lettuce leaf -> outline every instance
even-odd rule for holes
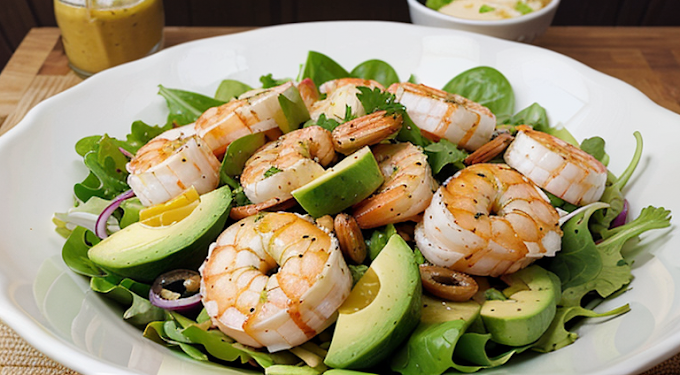
[[[93,277],[90,281],[90,286],[92,290],[105,295],[121,304],[130,307],[123,313],[123,318],[130,323],[137,326],[142,326],[154,321],[163,319],[165,316],[165,310],[152,305],[147,298],[141,296],[148,296],[150,286],[126,278],[122,279],[111,275],[107,277]]]

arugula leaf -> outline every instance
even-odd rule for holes
[[[439,142],[433,143],[425,147],[424,150],[428,158],[428,162],[432,169],[433,174],[438,174],[447,164],[453,164],[457,169],[461,169],[465,168],[463,161],[469,154],[463,150],[458,149],[456,145],[445,139],[441,139]]]
[[[335,79],[350,77],[350,73],[328,56],[314,51],[309,51],[302,74],[302,79],[309,78],[318,86],[323,83]]]
[[[357,65],[349,74],[353,77],[364,79],[370,79],[378,82],[385,87],[389,87],[391,84],[400,82],[398,75],[391,65],[381,60],[374,59],[372,60],[368,60]]]
[[[209,108],[219,106],[226,102],[214,99],[197,93],[175,89],[169,89],[159,84],[159,94],[165,98],[170,112],[168,116],[166,124],[186,125],[190,123],[195,122],[198,117]]]
[[[216,100],[227,102],[239,96],[244,93],[253,89],[252,87],[242,82],[236,80],[224,79],[220,84],[214,96]]]
[[[263,84],[262,88],[270,88],[278,86],[292,80],[291,78],[275,79],[273,77],[271,73],[266,75],[261,76],[259,80]]]
[[[127,199],[121,203],[120,207],[123,211],[123,215],[120,221],[120,229],[124,228],[134,223],[139,221],[139,212],[146,207],[141,204],[140,198],[136,198]]]
[[[463,72],[451,80],[444,86],[442,90],[460,95],[466,98],[485,106],[495,114],[498,123],[502,123],[511,116],[514,110],[515,98],[513,90],[509,82],[502,73],[493,68],[485,66],[480,66]]]
[[[437,10],[446,5],[452,2],[454,0],[427,0],[425,5],[429,8],[436,10]]]
[[[539,352],[546,353],[560,349],[573,343],[578,337],[577,333],[568,331],[565,326],[568,322],[577,317],[587,317],[591,318],[613,316],[619,315],[630,311],[630,306],[627,304],[620,307],[604,313],[598,313],[580,306],[558,307],[556,314],[550,326],[537,342],[532,345],[532,350]]]
[[[131,133],[127,134],[125,142],[119,141],[118,146],[123,148],[134,155],[138,150],[152,139],[166,131],[172,129],[172,124],[167,124],[164,126],[152,126],[147,124],[142,121],[135,121],[131,126]]]
[[[660,208],[648,207],[643,209],[639,217],[631,222],[603,233],[605,240],[596,245],[588,228],[588,221],[594,212],[605,207],[605,203],[598,202],[592,204],[583,211],[568,221],[563,227],[564,235],[562,241],[562,250],[549,262],[547,267],[561,278],[563,292],[560,305],[567,307],[572,306],[580,306],[582,298],[591,291],[596,291],[601,297],[605,298],[616,292],[632,280],[630,266],[621,255],[621,249],[628,240],[652,229],[664,228],[670,226],[670,211]]]
[[[642,138],[640,133],[636,131],[633,136],[636,138],[636,149],[629,165],[618,179],[611,173],[608,174],[604,192],[600,201],[610,204],[608,208],[597,212],[593,215],[593,219],[590,224],[590,229],[593,233],[597,233],[601,236],[609,227],[612,221],[622,212],[624,204],[624,198],[622,191],[625,186],[634,172],[642,156],[643,144]]]

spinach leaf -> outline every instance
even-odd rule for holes
[[[371,261],[375,259],[382,250],[387,243],[389,239],[392,235],[398,235],[396,229],[393,224],[388,224],[387,226],[381,227],[376,229],[372,232],[371,237],[365,240],[367,247],[369,257]]]
[[[437,10],[446,5],[452,2],[454,0],[427,0],[425,5],[429,8],[436,10]]]
[[[227,102],[239,96],[244,93],[253,89],[252,87],[246,84],[236,80],[226,79],[221,82],[215,94],[214,98],[219,101]]]
[[[148,296],[150,287],[148,285],[139,283],[130,279],[121,279],[113,276],[107,277],[95,277],[90,280],[90,286],[92,290],[103,294],[119,303],[129,307],[123,314],[124,319],[134,325],[145,325],[153,321],[165,318],[165,310],[157,307],[151,304],[148,299],[142,296]]]
[[[513,90],[508,80],[497,70],[493,68],[484,66],[480,66],[466,71],[453,78],[443,88],[444,91],[457,94],[486,106],[490,110],[495,114],[498,123],[502,123],[512,115],[514,109],[515,99]]]
[[[491,368],[500,366],[508,362],[514,355],[528,350],[531,346],[531,344],[520,347],[508,347],[499,354],[490,357],[488,348],[492,345],[490,341],[492,334],[487,334],[467,332],[459,339],[454,352],[454,358],[462,362],[475,364],[475,366],[469,366],[457,365],[453,367],[462,372],[471,372],[486,368]]]
[[[91,261],[88,256],[89,249],[101,241],[94,233],[82,227],[78,226],[73,230],[62,248],[62,258],[67,266],[73,271],[79,274],[91,277],[102,277],[107,275],[107,272],[102,269]]]
[[[350,73],[348,72],[334,60],[327,56],[318,52],[310,51],[306,60],[302,74],[302,78],[309,78],[318,86],[323,83],[335,79],[350,77]]]
[[[241,174],[246,162],[255,152],[258,149],[264,145],[266,140],[264,134],[260,132],[247,135],[237,139],[228,146],[224,157],[222,163],[220,171],[220,176],[225,175],[233,178]],[[226,181],[222,176],[222,181],[226,183]]]
[[[506,124],[517,125],[531,125],[535,130],[539,131],[548,132],[549,126],[546,109],[536,103],[533,103],[528,107],[515,114],[505,122]]]
[[[610,204],[609,207],[594,214],[593,219],[590,224],[590,230],[602,236],[604,232],[608,230],[611,223],[623,210],[624,202],[624,198],[622,191],[625,186],[634,172],[642,156],[643,144],[641,135],[637,130],[634,134],[636,141],[636,149],[630,164],[618,179],[611,173],[608,173],[605,189],[600,201]]]
[[[433,143],[425,147],[424,150],[428,158],[428,162],[432,169],[433,174],[438,174],[446,165],[451,164],[458,169],[462,169],[465,168],[463,161],[469,154],[463,150],[458,149],[456,145],[445,139],[441,139],[439,142]]]
[[[370,79],[378,82],[385,87],[389,87],[391,84],[399,82],[399,78],[396,72],[391,65],[381,60],[374,59],[372,60],[368,60],[357,65],[349,74],[353,77],[365,79]]]
[[[391,365],[391,369],[404,375],[429,375],[440,374],[454,366],[453,353],[457,343],[464,331],[466,323],[463,319],[440,323],[420,323],[411,335],[406,343],[394,356]]]
[[[226,102],[214,99],[197,93],[175,89],[169,89],[159,84],[159,94],[165,98],[170,112],[168,116],[166,124],[186,125],[195,121],[204,112],[209,108],[219,106]]]

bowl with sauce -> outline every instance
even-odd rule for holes
[[[163,40],[164,13],[162,0],[53,0],[56,20],[60,29],[65,51],[72,69],[81,76],[89,76],[105,69],[141,58],[157,51],[162,47]]]
[[[412,23],[419,25],[449,28],[473,32],[509,40],[529,43],[544,33],[551,24],[561,0],[426,0],[407,0]]]

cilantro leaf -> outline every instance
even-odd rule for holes
[[[264,173],[264,177],[267,178],[272,176],[273,175],[283,171],[283,170],[280,169],[274,166],[272,166]]]
[[[330,119],[326,118],[325,114],[322,113],[316,121],[316,122],[312,121],[308,122],[304,127],[306,127],[316,125],[321,127],[327,130],[332,132],[335,128],[339,126],[340,124],[339,122],[333,119]]]
[[[397,102],[395,95],[392,94],[386,91],[382,91],[378,88],[371,89],[368,87],[360,86],[356,88],[360,91],[357,96],[367,114],[383,110],[387,112],[386,115],[398,114],[402,115],[406,112],[406,108],[402,104]]]
[[[480,7],[479,12],[481,14],[491,12],[497,9],[486,4],[484,4]]]
[[[525,3],[521,1],[518,1],[515,6],[515,10],[516,10],[525,15],[529,13],[533,12],[533,9]]]

